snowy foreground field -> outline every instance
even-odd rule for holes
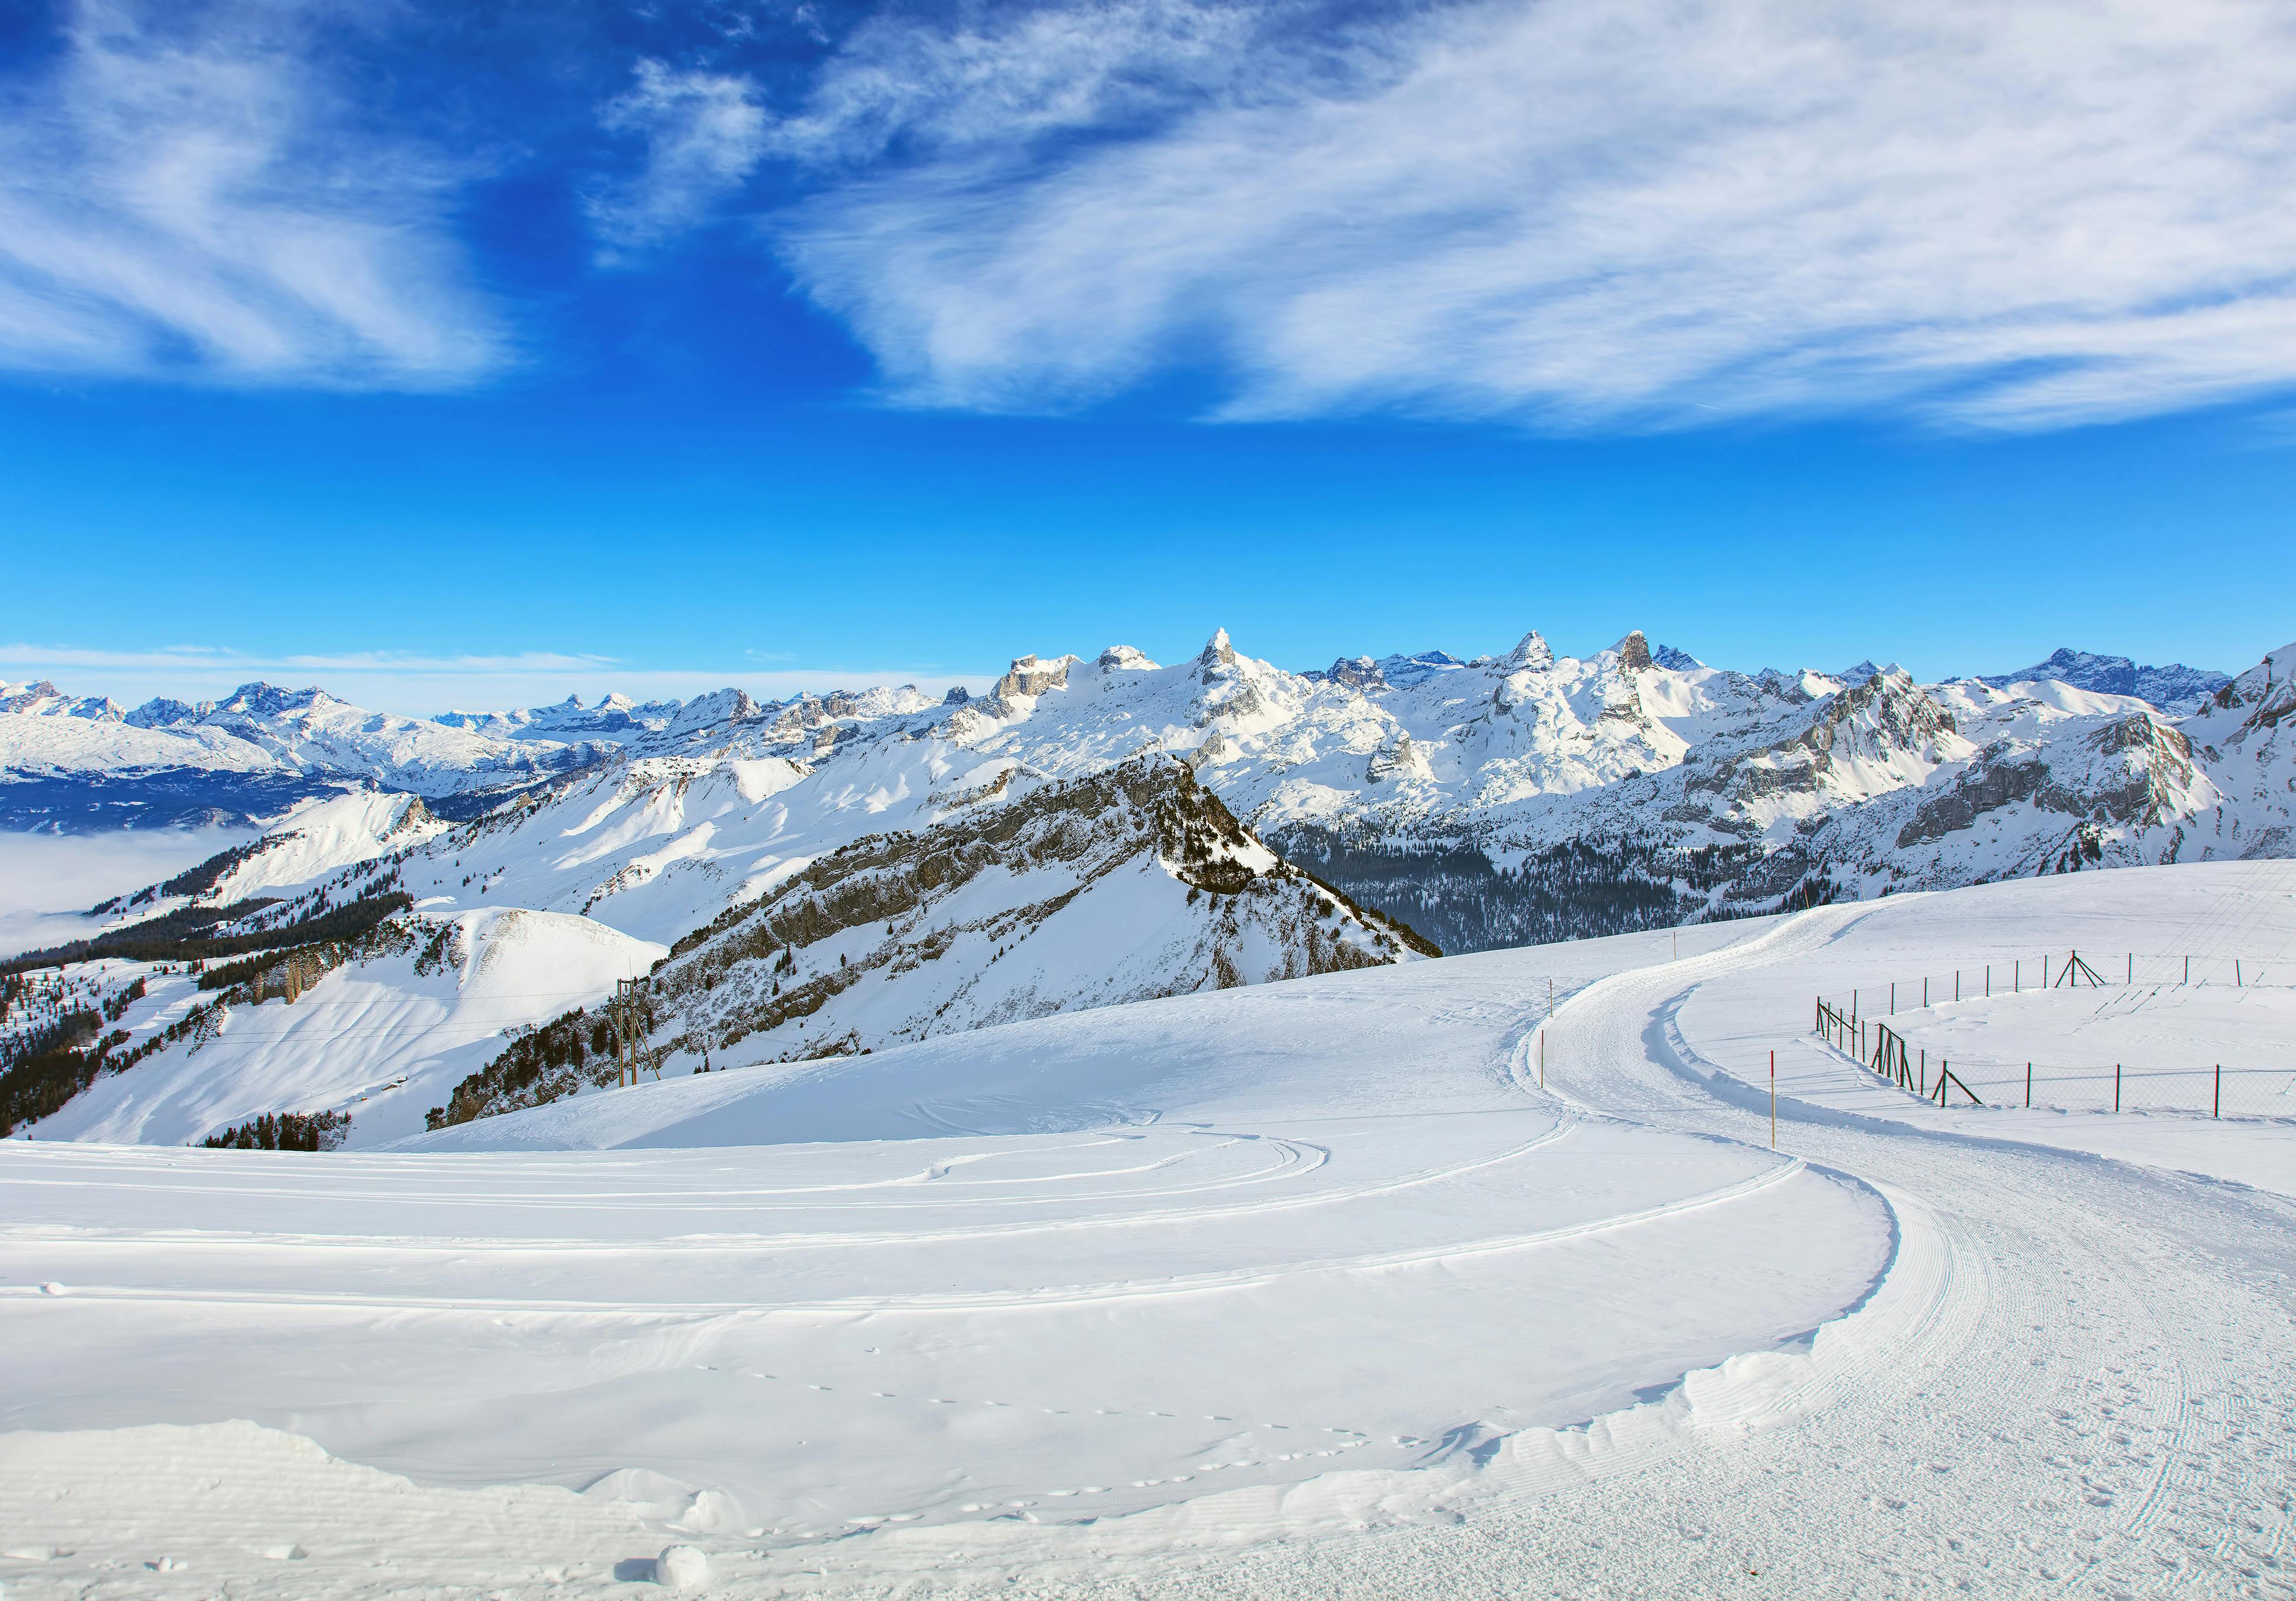
[[[302,1154],[0,1141],[0,1580],[9,1598],[640,1595],[667,1546],[697,1548],[708,1566],[698,1593],[1234,1596],[2296,1595],[2296,865],[2248,862],[2105,872],[1906,896],[1759,921],[1420,963],[1065,1016],[828,1062],[674,1078],[414,1137],[380,1152]],[[1810,1032],[1817,996],[1878,1019],[2003,1100],[2004,1063],[2037,1058],[2064,1071],[2030,1111],[1886,1084]],[[2239,1086],[2217,1119],[2206,1102],[2112,1114],[2085,1097],[2115,1065],[2195,1074],[2221,1063]],[[2026,970],[2079,949],[2105,987],[2037,991]],[[1968,992],[1988,966],[2017,975],[2009,995]]]

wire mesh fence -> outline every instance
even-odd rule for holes
[[[1881,1017],[1863,1016],[1821,997],[1815,1002],[1814,1032],[1879,1076],[1934,1105],[2041,1107],[2062,1111],[2174,1113],[2213,1118],[2296,1118],[2296,1062],[2284,1066],[2226,1066],[2219,1062],[2184,1065],[1990,1059],[1936,1054]]]
[[[1947,970],[1903,976],[1853,988],[1844,1009],[1857,1016],[1894,1015],[1899,1011],[1951,1002],[2054,990],[2177,988],[2296,989],[2296,961],[2207,955],[2083,952],[2077,949],[1975,962]]]

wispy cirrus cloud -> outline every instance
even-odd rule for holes
[[[767,150],[768,119],[757,86],[744,75],[673,67],[659,60],[643,59],[636,64],[633,86],[604,106],[601,118],[607,130],[641,140],[645,152],[640,170],[589,198],[586,208],[609,262],[678,234],[704,220],[721,200],[740,187]]]
[[[812,174],[815,193],[769,225],[805,291],[857,331],[901,402],[994,410],[1075,404],[1192,364],[1226,382],[1225,416],[1300,417],[1377,409],[1514,420],[1549,429],[1672,425],[1724,416],[1892,409],[1986,429],[2050,428],[2205,405],[2296,385],[2296,215],[2283,201],[2296,176],[2296,12],[2267,0],[2036,0],[2014,7],[1964,0],[1857,6],[1816,0],[1476,0],[1346,29],[1336,51],[1242,24],[1224,6],[1149,6],[1153,24],[1094,34],[1100,6],[1031,7],[940,21],[882,20],[849,41],[765,143]]]
[[[508,347],[497,317],[474,284],[447,222],[460,173],[431,153],[361,126],[320,39],[329,15],[289,4],[157,8],[119,0],[74,0],[58,51],[0,102],[0,365],[31,371],[331,387],[422,388],[459,386],[503,365]]]
[[[995,673],[951,673],[945,668],[759,666],[761,662],[792,663],[789,653],[746,650],[738,664],[724,667],[640,667],[608,656],[574,652],[530,651],[492,655],[371,651],[263,654],[193,645],[122,650],[17,641],[0,644],[0,681],[50,680],[69,695],[107,695],[129,706],[157,695],[188,700],[220,698],[244,682],[263,679],[297,688],[315,685],[358,706],[418,716],[452,710],[482,712],[557,703],[571,693],[589,703],[615,691],[640,699],[685,698],[731,686],[763,699],[782,699],[797,693],[910,683],[936,697],[955,684],[980,690],[995,678]]]

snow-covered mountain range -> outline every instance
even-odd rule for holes
[[[1981,681],[1995,687],[2046,680],[2059,682],[2081,689],[2143,698],[2168,709],[2189,709],[2228,683],[2229,674],[2172,664],[2165,666],[2139,666],[2128,658],[2103,656],[2061,648],[2042,662],[2013,673],[1988,675]]]
[[[1064,1009],[1408,958],[1429,946],[1469,950],[2089,867],[2296,854],[2292,646],[2200,698],[2159,702],[2047,677],[1918,685],[1900,669],[1734,673],[1630,635],[1587,658],[1559,656],[1534,632],[1505,654],[1464,661],[1434,651],[1295,674],[1240,651],[1221,631],[1194,658],[1163,666],[1134,649],[1016,660],[986,695],[932,700],[909,686],[760,704],[734,690],[682,703],[609,701],[419,723],[255,685],[215,706],[119,708],[30,685],[0,700],[0,760],[12,784],[177,781],[189,770],[316,787],[266,839],[105,910],[216,955],[310,947],[309,983],[429,992],[450,967],[474,983],[506,927],[537,971],[562,935],[581,982],[464,1014],[434,996],[439,1019],[481,1016],[515,1036],[484,1048],[460,1033],[373,1060],[305,1024],[246,1053],[241,1108],[309,1111],[358,1097],[370,1129],[403,1131],[428,1107],[453,1119],[612,1081],[614,1029],[600,1001],[647,954],[639,1056],[668,1072],[849,1051]],[[127,1051],[179,1025],[153,1052],[221,1049],[228,1018],[186,1022],[206,1001],[153,973],[119,1020]],[[183,1138],[106,1101],[106,1081],[89,1131]],[[202,1116],[226,1117],[219,1056],[201,1076]],[[2132,669],[2148,687],[2192,688],[2188,669]]]

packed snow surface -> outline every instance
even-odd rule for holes
[[[2296,1252],[2296,1126],[2288,1118],[1934,1106],[1811,1035],[1814,998],[2015,951],[2165,951],[2169,932],[2265,966],[2296,955],[2296,869],[2230,862],[2022,881],[1742,923],[1387,968],[1042,1019],[842,1059],[693,1076],[481,1120],[377,1152],[324,1156],[0,1143],[0,1332],[12,1358],[0,1421],[0,1575],[14,1597],[383,1597],[455,1585],[506,1596],[611,1594],[684,1544],[707,1557],[706,1593],[1209,1595],[1584,1594],[2287,1594],[2296,1413],[2288,1369]]]

